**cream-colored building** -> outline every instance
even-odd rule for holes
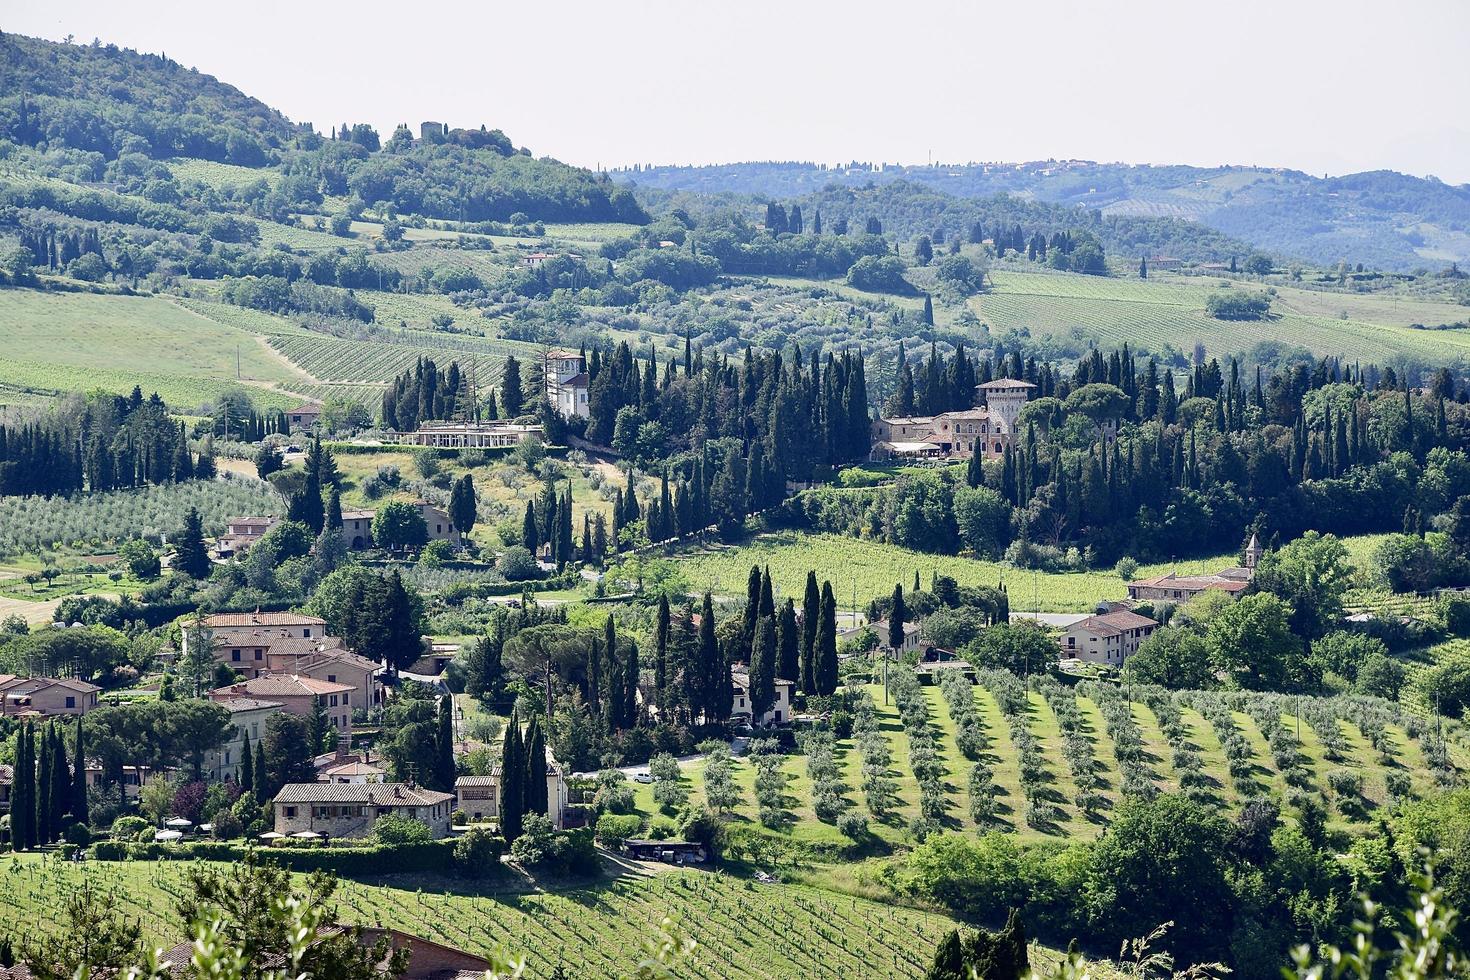
[[[221,747],[206,755],[204,766],[206,778],[219,782],[240,780],[240,769],[247,742],[252,753],[263,737],[268,719],[284,709],[280,702],[244,697],[216,700],[230,715],[231,732],[227,740]]]
[[[208,692],[210,699],[220,703],[242,698],[278,702],[284,712],[308,719],[312,717],[318,704],[323,708],[331,725],[344,735],[350,735],[355,691],[347,685],[328,682],[305,676],[267,673]]]
[[[462,546],[462,537],[445,511],[423,500],[410,502],[418,511],[425,523],[428,543],[444,539],[457,549]],[[373,546],[372,525],[376,510],[343,510],[341,531],[344,543],[349,550],[363,550]]]
[[[1116,611],[1089,617],[1068,627],[1061,638],[1061,653],[1063,658],[1081,660],[1086,662],[1119,667],[1136,652],[1142,643],[1159,625],[1156,621],[1129,611]]]
[[[454,800],[453,794],[424,789],[408,783],[358,783],[319,782],[286,784],[273,801],[275,832],[286,836],[307,831],[335,838],[367,837],[378,818],[391,815],[419,821],[427,826],[432,837],[438,839],[448,835]]]
[[[441,448],[512,448],[530,439],[544,441],[544,430],[540,424],[521,424],[505,421],[487,421],[483,422],[443,422],[425,423],[415,432],[402,434],[396,439],[400,444]]]
[[[14,675],[0,675],[0,716],[23,717],[50,717],[82,715],[98,706],[98,696],[101,688],[96,685],[73,678],[22,677]]]

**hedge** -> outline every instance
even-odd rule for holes
[[[345,877],[358,877],[401,872],[448,872],[454,869],[455,838],[441,840],[395,845],[369,845],[358,847],[249,847],[240,843],[207,841],[183,843],[103,841],[93,845],[89,852],[94,859],[104,861],[145,860],[202,860],[238,863],[250,849],[291,871],[304,872],[323,870]]]

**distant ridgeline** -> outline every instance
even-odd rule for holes
[[[1125,255],[1166,254],[1187,260],[1219,260],[1255,247],[1325,265],[1346,261],[1399,272],[1470,259],[1464,236],[1470,228],[1470,188],[1383,170],[1326,178],[1287,169],[1132,165],[1053,160],[1022,163],[899,165],[858,162],[833,167],[807,162],[747,162],[696,167],[642,166],[614,173],[617,178],[634,181],[645,200],[692,190],[711,195],[748,195],[799,202],[808,210],[821,199],[824,214],[839,215],[832,198],[882,196],[883,188],[896,187],[895,198],[928,199],[926,207],[961,211],[967,202],[1075,209],[1098,214],[1104,222],[1115,221],[1102,236],[1111,249]],[[929,233],[933,227],[908,227],[901,218],[904,209],[895,202],[891,213],[866,205],[886,226],[910,236]],[[1037,221],[1013,215],[995,219],[1032,225]],[[966,225],[950,222],[951,233]]]
[[[95,393],[85,399],[66,402],[41,420],[19,427],[0,426],[0,496],[36,495],[49,496],[212,478],[217,474],[211,434],[206,434],[197,453],[192,451],[184,423],[175,423],[156,394],[145,400],[139,388],[129,397]]]

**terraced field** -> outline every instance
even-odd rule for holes
[[[1217,287],[1217,280],[1164,275],[1145,280],[997,269],[991,273],[991,291],[970,300],[973,310],[996,332],[1023,330],[1079,343],[1094,340],[1108,347],[1129,341],[1136,349],[1161,355],[1190,352],[1198,341],[1214,356],[1243,352],[1261,341],[1280,341],[1352,360],[1390,362],[1399,357],[1451,362],[1470,355],[1470,330],[1412,330],[1407,324],[1451,322],[1465,319],[1465,310],[1449,304],[1370,296],[1350,296],[1279,287],[1272,320],[1231,322],[1213,319],[1204,314],[1205,298]],[[1238,282],[1231,287],[1238,291],[1262,291],[1263,286]]]

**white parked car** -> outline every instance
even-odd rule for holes
[[[633,780],[638,783],[643,784],[650,784],[654,781],[650,772],[646,771],[638,771],[633,776]]]

